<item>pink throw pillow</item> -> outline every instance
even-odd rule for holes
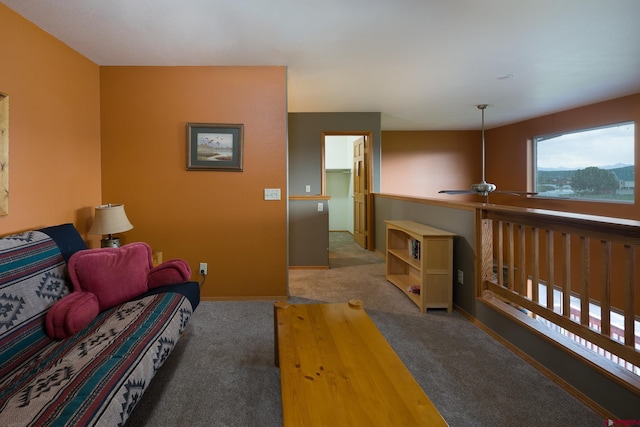
[[[148,276],[148,288],[151,289],[162,286],[181,283],[188,281],[191,276],[191,271],[187,262],[181,259],[172,259],[161,264],[151,269]]]
[[[148,287],[147,278],[152,267],[151,256],[151,248],[146,243],[136,242],[117,248],[107,248],[82,250],[73,254],[69,260],[68,265],[70,278],[75,291],[83,290],[95,294],[99,303],[100,312],[136,297],[147,291]]]
[[[47,312],[45,319],[45,331],[51,338],[58,339],[63,339],[74,335],[88,325],[99,313],[99,304],[95,295],[88,292],[81,291],[79,292],[74,292],[64,297],[53,305]]]

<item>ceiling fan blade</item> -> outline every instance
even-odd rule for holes
[[[472,190],[442,190],[438,192],[440,193],[444,193],[452,195],[459,194],[477,194],[477,192]]]
[[[518,191],[500,190],[495,190],[494,193],[508,194],[510,195],[521,196],[536,195],[539,193],[535,192]]]

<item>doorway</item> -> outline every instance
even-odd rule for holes
[[[322,194],[330,197],[329,204],[329,232],[347,232],[351,234],[357,244],[366,249],[372,249],[368,246],[373,244],[370,234],[370,199],[369,192],[371,180],[371,170],[368,146],[372,135],[368,132],[324,132],[322,142],[322,164],[323,168],[322,179]]]

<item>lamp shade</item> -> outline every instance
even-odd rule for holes
[[[124,232],[133,229],[133,225],[129,222],[124,209],[124,205],[120,204],[108,204],[95,207],[95,217],[92,225],[89,231],[90,234],[109,235],[116,233]]]

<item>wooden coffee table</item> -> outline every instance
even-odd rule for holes
[[[274,306],[275,364],[280,367],[283,419],[283,426],[329,426],[340,425],[359,426],[447,426],[446,422],[366,313],[360,300],[352,300],[347,304],[291,304],[277,301]]]

